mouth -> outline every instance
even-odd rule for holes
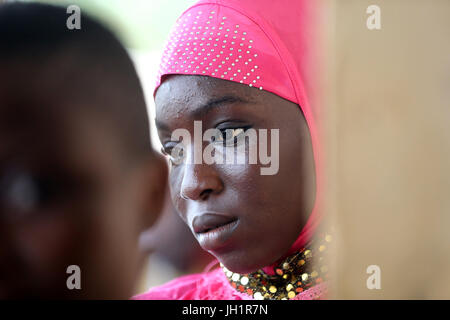
[[[207,213],[194,218],[192,223],[193,229],[196,234],[201,234],[206,233],[234,222],[237,221],[237,218],[223,215]]]
[[[202,248],[208,251],[218,250],[216,249],[223,247],[232,235],[239,223],[239,219],[235,217],[218,214],[208,213],[195,217],[192,223],[193,230]]]

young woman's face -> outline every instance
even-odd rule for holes
[[[191,141],[183,141],[184,158],[192,161],[172,163],[169,177],[172,200],[181,217],[189,227],[203,248],[215,256],[231,271],[243,273],[251,272],[274,262],[287,252],[298,236],[312,210],[315,198],[315,179],[313,154],[308,127],[299,106],[271,93],[234,82],[202,76],[174,75],[165,80],[158,90],[156,96],[156,118],[158,133],[166,153],[171,154],[173,148],[180,140],[170,138],[173,131],[182,128],[187,130],[192,137]],[[203,133],[206,129],[216,128],[225,134],[229,133],[240,135],[250,128],[257,131],[258,143],[261,139],[260,128],[268,131],[268,154],[273,156],[275,143],[279,144],[279,171],[272,175],[261,175],[261,168],[270,166],[261,163],[259,155],[257,164],[219,164],[193,163],[194,121],[201,121]],[[272,129],[279,129],[279,142],[270,139]],[[217,139],[213,142],[204,141],[202,151],[210,143],[219,143]],[[235,138],[227,141],[227,149],[235,142]],[[249,155],[249,144],[244,152]]]

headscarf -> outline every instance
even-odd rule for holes
[[[265,90],[299,105],[309,127],[314,157],[316,182],[315,203],[307,221],[296,240],[284,257],[300,249],[311,240],[321,220],[320,208],[323,180],[320,159],[319,133],[317,119],[320,115],[316,95],[317,68],[316,15],[314,1],[302,0],[200,0],[184,12],[179,18],[170,34],[164,50],[157,78],[154,94],[167,75],[176,74],[208,76],[235,82],[252,87],[256,90]],[[269,274],[273,274],[273,266],[268,266],[262,269]]]

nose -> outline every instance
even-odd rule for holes
[[[224,188],[224,185],[214,165],[203,164],[194,164],[185,164],[180,191],[181,198],[188,200],[188,199],[196,201],[204,201],[214,194],[220,194]]]

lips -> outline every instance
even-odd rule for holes
[[[194,218],[192,223],[193,229],[195,233],[205,233],[231,223],[237,220],[237,218],[223,215],[215,214],[204,214]]]
[[[194,218],[192,224],[193,230],[199,243],[204,250],[211,251],[224,250],[230,242],[233,235],[239,224],[239,218],[224,215],[207,213],[198,216]]]

